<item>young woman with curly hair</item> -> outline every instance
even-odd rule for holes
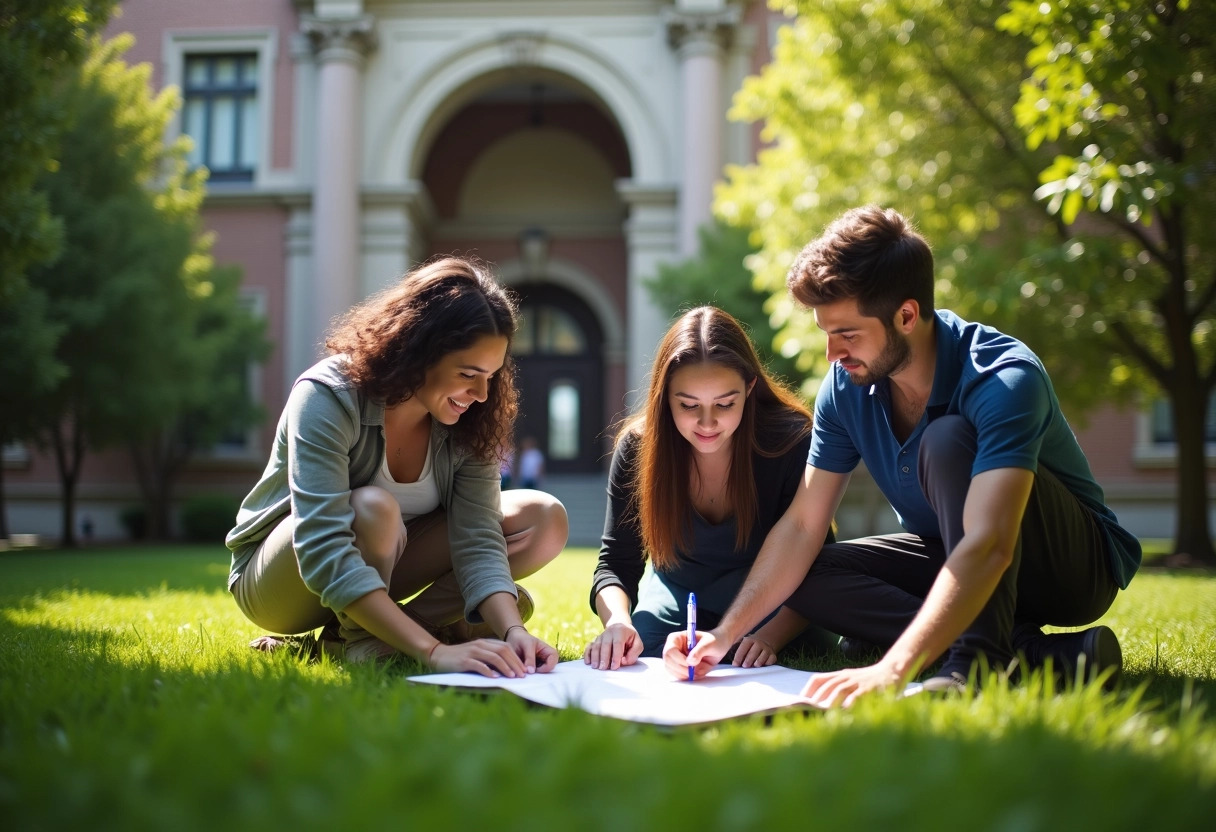
[[[524,628],[532,600],[514,582],[550,562],[565,545],[568,527],[564,506],[551,495],[531,490],[500,491],[498,450],[508,445],[518,404],[509,349],[516,327],[516,307],[480,263],[450,256],[419,267],[391,288],[357,306],[339,321],[325,343],[330,355],[303,373],[295,382],[280,420],[267,468],[244,501],[226,543],[233,553],[229,587],[243,613],[257,625],[275,633],[302,633],[324,626],[322,644],[355,662],[405,653],[437,669],[514,677],[555,667],[558,652]],[[419,592],[408,604],[396,603]]]
[[[684,629],[686,596],[697,593],[700,627],[711,628],[734,599],[773,523],[782,515],[801,481],[811,435],[811,413],[799,398],[765,371],[748,336],[734,317],[712,306],[702,306],[686,312],[672,325],[658,347],[643,407],[619,431],[610,472],[605,530],[591,591],[591,604],[606,629],[585,648],[584,662],[604,670],[633,665],[640,656],[660,657],[667,635]],[[772,664],[778,651],[805,629],[806,621],[782,608],[763,629],[741,639],[733,661],[746,667]],[[817,630],[804,636],[803,646],[819,651],[834,649],[830,635]],[[644,577],[647,559],[653,569]]]

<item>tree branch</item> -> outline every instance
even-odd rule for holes
[[[1122,321],[1111,321],[1111,328],[1137,360],[1143,365],[1165,390],[1169,390],[1172,372],[1154,356],[1139,342],[1126,324]]]
[[[1216,267],[1209,279],[1207,284],[1199,295],[1193,308],[1187,311],[1188,315],[1192,321],[1196,320],[1202,316],[1208,308],[1216,299]]]
[[[1000,121],[990,114],[964,85],[960,77],[942,62],[935,52],[930,49],[932,58],[940,72],[971,110],[999,136],[1007,153],[1031,182],[1037,182],[1039,173],[1027,154],[1018,150],[1023,144],[1023,138],[1011,136]],[[1051,213],[1042,201],[1031,199],[1032,204],[1040,207],[1044,216],[1056,229],[1060,237],[1066,240],[1070,235],[1069,228],[1060,215]]]
[[[1097,215],[1104,222],[1125,233],[1133,238],[1149,252],[1150,256],[1157,260],[1167,267],[1172,265],[1166,251],[1162,250],[1147,234],[1142,227],[1125,219],[1100,211]]]

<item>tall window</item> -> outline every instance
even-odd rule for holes
[[[260,144],[257,78],[258,59],[256,53],[191,55],[185,58],[183,85],[183,132],[192,137],[195,145],[189,157],[190,165],[208,167],[212,182],[248,182],[253,180],[258,160],[258,148]]]
[[[1151,436],[1153,444],[1172,444],[1176,442],[1172,417],[1172,406],[1170,400],[1159,398],[1153,401],[1151,411]],[[1205,441],[1209,444],[1216,443],[1216,393],[1209,399],[1205,429]]]

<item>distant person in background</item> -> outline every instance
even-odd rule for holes
[[[539,488],[544,476],[545,466],[545,458],[543,452],[538,446],[537,441],[534,437],[529,436],[524,438],[521,444],[519,455],[518,470],[520,488],[533,489]]]
[[[509,347],[517,327],[514,302],[478,262],[448,257],[418,267],[394,286],[351,310],[325,341],[331,355],[304,372],[291,388],[264,474],[242,504],[226,542],[233,555],[228,586],[245,617],[272,633],[298,634],[322,627],[322,648],[353,663],[407,654],[435,669],[517,677],[555,667],[558,653],[523,626],[532,611],[532,599],[514,582],[548,564],[566,544],[568,523],[564,506],[550,494],[526,490],[500,491],[499,449],[511,436],[518,402]],[[252,645],[266,649],[275,639],[267,635]]]
[[[584,650],[585,664],[607,670],[635,664],[639,657],[658,657],[669,634],[686,628],[686,602],[690,591],[698,595],[698,628],[711,629],[736,597],[767,534],[789,505],[802,480],[811,438],[811,413],[798,396],[766,373],[747,334],[732,316],[710,305],[685,312],[670,328],[657,349],[643,406],[619,431],[611,465],[605,526],[590,599],[605,628]],[[806,628],[806,621],[776,600],[768,612],[779,610],[761,629],[740,635],[733,662],[744,667],[774,664],[778,652]],[[819,652],[837,649],[832,635],[814,628],[799,639],[800,646]]]

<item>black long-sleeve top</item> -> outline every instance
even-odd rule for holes
[[[677,566],[661,573],[663,579],[697,593],[699,606],[721,614],[729,604],[743,577],[753,564],[767,534],[789,506],[804,475],[810,443],[809,434],[780,456],[772,458],[754,454],[752,463],[757,492],[758,515],[745,546],[735,551],[736,522],[733,516],[718,524],[711,524],[693,510],[691,530],[691,545],[677,553]],[[618,445],[612,460],[607,491],[608,501],[602,543],[590,593],[590,605],[594,611],[597,594],[607,586],[620,586],[628,595],[632,608],[637,604],[639,583],[646,566],[636,509],[630,499],[635,480],[633,474],[640,441],[636,434],[628,434]],[[717,586],[728,592],[714,592]]]

